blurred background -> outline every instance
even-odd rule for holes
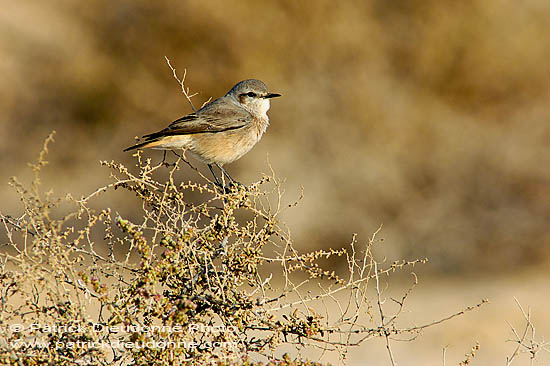
[[[121,152],[139,135],[155,131],[191,110],[164,59],[166,55],[180,74],[187,68],[186,86],[198,94],[193,100],[198,107],[209,98],[222,96],[239,79],[258,78],[284,97],[273,100],[270,112],[271,125],[260,143],[246,156],[226,168],[245,185],[259,179],[270,163],[278,176],[285,179],[286,199],[297,199],[303,185],[304,197],[299,207],[286,211],[284,218],[299,248],[323,248],[347,246],[354,232],[365,241],[382,223],[387,260],[429,258],[429,264],[418,270],[435,296],[444,287],[458,310],[474,285],[483,298],[496,290],[512,320],[518,316],[512,298],[520,277],[523,293],[540,296],[548,291],[550,252],[550,1],[529,0],[519,3],[493,0],[445,1],[317,1],[313,2],[281,1],[139,1],[0,0],[0,201],[3,214],[20,212],[17,198],[7,183],[9,176],[28,177],[27,162],[35,160],[45,137],[53,130],[58,131],[49,158],[51,165],[45,172],[45,187],[55,187],[57,194],[86,195],[108,181],[108,171],[98,165],[98,160],[114,160],[133,165],[131,154]],[[437,354],[434,364],[440,364],[442,336],[437,335],[430,349]],[[524,295],[523,302],[546,310],[546,300]],[[112,202],[119,210],[131,212],[134,200]],[[193,170],[182,170],[181,180],[200,179]],[[462,356],[473,344],[468,340],[455,350]],[[146,156],[161,160],[161,152],[147,152]],[[550,330],[549,314],[539,326]],[[504,343],[506,329],[497,331]]]

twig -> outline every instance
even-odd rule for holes
[[[446,366],[446,352],[449,346],[450,345],[445,345],[447,346],[443,347],[442,354],[442,366]]]
[[[184,95],[191,106],[191,107],[196,114],[197,111],[193,104],[191,100],[192,97],[198,94],[198,93],[189,94],[189,88],[186,88],[184,84],[185,79],[187,71],[185,68],[184,71],[181,81],[178,77],[175,69],[171,64],[169,59],[165,55],[165,59],[168,65],[172,71],[174,78],[177,80],[181,87],[181,89]]]
[[[538,352],[542,350],[549,351],[546,347],[550,342],[536,341],[535,336],[535,328],[531,320],[531,311],[528,307],[527,313],[523,308],[518,299],[514,297],[514,299],[520,310],[525,320],[525,328],[520,336],[517,330],[508,322],[507,322],[515,336],[516,340],[508,340],[511,342],[518,343],[512,355],[506,358],[506,366],[510,366],[515,359],[520,353],[524,353],[526,352],[530,354],[531,364],[533,364]],[[528,337],[529,332],[530,333],[529,340]]]
[[[381,300],[381,296],[377,263],[374,259],[373,262],[375,274],[376,285],[375,287],[377,295],[377,301],[380,317],[381,318],[380,323],[380,328],[383,333],[385,337],[386,343],[386,347],[390,360],[392,366],[396,366],[390,344],[390,339],[389,337],[391,333],[386,328],[385,321],[385,317],[382,305],[383,301]]]
[[[466,357],[464,360],[459,363],[459,366],[466,366],[470,365],[473,358],[475,357],[476,353],[480,348],[479,342],[471,348],[470,352],[465,355]]]
[[[488,299],[482,299],[479,303],[473,306],[469,306],[453,314],[430,323],[419,326],[408,328],[404,331],[411,332],[415,332],[447,321],[464,314],[467,312],[471,311],[480,307],[490,302],[489,301]]]

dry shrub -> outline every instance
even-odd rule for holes
[[[171,166],[164,163],[154,165],[137,152],[137,173],[116,162],[102,162],[111,172],[112,182],[86,197],[57,199],[41,190],[40,174],[52,135],[47,139],[37,164],[33,165],[34,179],[29,189],[15,178],[11,182],[20,196],[24,211],[19,217],[1,216],[6,235],[1,254],[2,306],[0,316],[2,331],[0,358],[4,364],[152,364],[256,364],[262,359],[280,365],[300,365],[313,364],[281,354],[280,348],[309,349],[338,352],[343,360],[349,347],[376,337],[384,337],[392,364],[391,341],[396,338],[413,339],[426,327],[437,324],[474,308],[470,307],[441,320],[409,328],[397,324],[411,289],[394,301],[394,308],[390,310],[382,297],[381,277],[425,261],[420,260],[385,263],[376,260],[371,249],[380,242],[375,235],[363,245],[354,240],[347,249],[300,252],[291,240],[290,233],[278,219],[281,212],[294,206],[298,202],[284,203],[282,183],[274,173],[247,187],[237,186],[224,190],[208,183],[178,182],[177,172],[189,162],[180,157]],[[118,190],[132,193],[141,204],[142,222],[133,222],[118,215],[101,200],[103,193]],[[339,274],[323,265],[328,258],[344,257],[348,263],[346,274]],[[92,200],[103,209],[91,209]]]

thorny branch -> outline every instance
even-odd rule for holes
[[[197,93],[190,94],[190,90],[184,84],[187,73],[187,69],[184,69],[184,72],[182,77],[180,80],[175,69],[171,64],[171,63],[167,56],[165,56],[165,59],[167,63],[173,74],[173,76],[178,82],[184,95],[195,113],[197,112],[197,110],[192,102],[191,98],[199,94]],[[204,102],[202,106],[208,104],[211,99],[210,97],[206,102]]]
[[[532,322],[530,308],[528,308],[526,312],[516,297],[514,299],[522,314],[525,321],[525,325],[522,332],[518,332],[514,326],[507,322],[513,333],[515,338],[509,341],[517,344],[517,345],[510,357],[506,357],[506,366],[510,366],[518,356],[523,353],[528,353],[530,357],[530,363],[533,365],[537,355],[541,351],[550,352],[550,351],[547,347],[550,343],[543,340],[537,342],[535,335],[535,328]]]

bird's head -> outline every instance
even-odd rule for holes
[[[244,80],[236,84],[226,95],[233,98],[244,108],[250,112],[262,116],[270,109],[270,99],[272,98],[281,96],[281,94],[274,93],[270,93],[266,85],[262,81],[254,79],[247,79],[249,80]]]

